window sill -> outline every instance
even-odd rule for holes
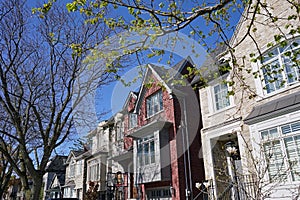
[[[164,109],[161,110],[150,116],[148,116],[147,115],[146,120],[148,120],[154,117],[155,116],[159,115],[160,113],[164,112]]]
[[[142,169],[156,167],[154,166],[158,163],[155,162],[153,163],[145,165],[139,166],[138,167],[138,168]]]
[[[290,90],[292,90],[296,88],[300,87],[300,82],[295,83],[291,84],[290,84],[286,87],[275,91],[270,93],[265,93],[265,89],[263,92],[264,92],[264,96],[261,96],[256,98],[256,102],[259,102],[264,100],[267,99],[271,98],[278,95],[286,92]]]
[[[236,105],[231,105],[229,106],[224,108],[213,112],[208,114],[208,117],[213,117],[211,116],[217,115],[221,113],[225,112],[232,109],[236,107]]]

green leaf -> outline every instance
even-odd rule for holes
[[[75,2],[71,3],[67,3],[66,6],[68,11],[71,12],[77,11],[78,7],[77,8],[77,3]]]
[[[227,94],[228,96],[232,96],[236,93],[235,92],[231,90],[232,91],[228,91]]]
[[[281,35],[274,35],[274,38],[276,42],[279,42],[283,36]]]

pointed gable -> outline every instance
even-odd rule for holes
[[[123,111],[132,112],[134,110],[138,95],[138,93],[136,92],[131,91],[126,99],[126,100],[123,107]]]
[[[47,172],[52,172],[61,171],[65,170],[65,166],[64,165],[67,158],[67,156],[58,155],[54,157],[47,166],[46,169]]]
[[[177,79],[181,79],[183,74],[184,75],[189,73],[188,67],[194,68],[194,64],[190,57],[186,57],[188,58],[182,60],[169,69],[159,66],[151,64],[149,64],[148,63],[146,72],[143,78],[142,85],[140,89],[139,93],[135,107],[135,112],[138,112],[139,108],[141,105],[141,103],[144,98],[145,93],[150,85],[152,89],[153,87],[154,86],[150,84],[154,84],[157,86],[163,87],[168,93],[170,95],[170,99],[173,92],[172,89],[174,86],[172,80]],[[189,82],[191,81],[193,77],[189,77],[187,81]]]

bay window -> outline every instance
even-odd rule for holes
[[[87,180],[91,181],[95,181],[99,180],[100,176],[100,162],[99,164],[98,160],[93,160],[87,165],[89,165],[88,167],[89,171],[88,169],[89,173],[89,179]]]

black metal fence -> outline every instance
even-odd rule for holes
[[[209,181],[212,183],[206,188],[201,188],[201,193],[202,199],[208,199],[215,200],[213,199],[222,200],[240,200],[255,199],[256,196],[258,192],[258,182],[255,175],[249,174],[251,175],[241,175],[234,177],[234,179],[228,183],[222,183],[224,184],[228,184],[223,191],[219,191],[216,193],[215,189],[219,189],[212,185],[213,181]]]
[[[220,200],[237,200],[252,199],[256,197],[258,186],[258,182],[255,176],[251,174],[249,175],[241,175],[234,177],[234,179],[218,197],[217,199]]]

